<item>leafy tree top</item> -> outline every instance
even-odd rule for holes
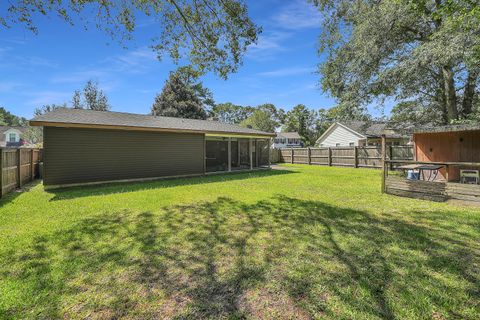
[[[94,0],[35,0],[9,1],[5,9],[0,15],[0,26],[9,27],[16,24],[22,24],[28,29],[35,33],[39,32],[37,21],[39,15],[49,16],[56,15],[68,23],[73,24],[80,20],[83,25],[88,26],[90,22],[113,38],[118,39],[123,45],[132,38],[139,18],[146,17],[153,19],[158,26],[158,34],[152,34],[153,43],[152,47],[160,59],[166,54],[176,61],[183,57],[188,57],[191,64],[195,66],[199,72],[212,71],[225,79],[230,72],[235,72],[242,62],[242,57],[249,45],[256,43],[258,35],[261,31],[248,16],[247,8],[243,0],[203,0],[199,1],[179,0],[118,0],[114,1]],[[91,21],[90,17],[94,17],[95,21]]]

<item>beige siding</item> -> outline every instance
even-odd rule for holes
[[[319,146],[326,147],[335,147],[338,143],[342,146],[349,146],[353,142],[355,146],[358,146],[359,141],[362,137],[356,134],[340,125],[336,124],[329,134],[322,139],[322,141],[319,141]]]
[[[166,176],[204,174],[204,134],[196,134],[168,133],[115,130],[88,129],[44,127],[44,182],[45,186],[116,180],[149,178]]]

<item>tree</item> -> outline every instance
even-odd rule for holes
[[[196,119],[207,119],[207,113],[204,108],[202,101],[198,94],[191,85],[190,86],[178,72],[171,72],[169,78],[165,83],[162,93],[157,95],[152,107],[152,114],[154,115],[185,118]]]
[[[442,123],[450,123],[458,119],[465,118],[475,109],[474,103],[478,94],[478,81],[479,69],[478,58],[475,53],[480,41],[480,24],[471,24],[469,28],[463,28],[454,23],[447,10],[448,4],[454,2],[468,11],[468,3],[475,4],[468,0],[451,1],[437,0],[386,0],[382,1],[354,0],[312,0],[324,14],[323,25],[324,32],[321,36],[321,52],[328,55],[327,60],[319,66],[319,71],[322,75],[322,88],[336,98],[342,108],[356,108],[361,109],[373,102],[383,103],[386,98],[393,98],[400,102],[413,101],[418,106],[427,106],[439,111],[442,115]]]
[[[36,108],[34,112],[34,116],[38,116],[55,110],[63,108],[68,108],[66,103],[62,104],[54,104],[44,105],[40,108]]]
[[[305,105],[299,104],[291,110],[286,113],[285,122],[282,128],[282,131],[289,132],[297,132],[302,138],[304,144],[308,146],[313,145],[318,137],[318,129],[319,121],[318,123],[317,113],[313,110],[308,109]]]
[[[41,127],[35,127],[29,126],[26,130],[22,135],[23,139],[31,144],[35,145],[39,147],[40,145],[43,141],[43,131]]]
[[[81,99],[81,94],[79,90],[75,90],[72,99],[72,107],[75,109],[83,109],[83,105]]]
[[[255,109],[255,108],[249,106],[243,107],[245,106],[235,105],[229,102],[217,104],[212,108],[211,113],[212,117],[217,120],[223,122],[233,124],[239,124],[251,115]]]
[[[86,84],[83,90],[83,95],[85,103],[86,108],[91,110],[104,111],[108,111],[110,108],[107,98],[103,91],[98,88],[98,83],[91,80],[89,80]],[[82,108],[82,105],[76,101],[74,101],[78,99],[79,93],[78,91],[75,91],[73,98],[74,104],[74,108],[78,107]]]
[[[395,123],[396,126],[407,128],[411,128],[417,125],[428,125],[433,126],[442,124],[443,120],[441,111],[429,105],[418,105],[418,103],[413,101],[406,101],[400,103],[393,107],[391,113],[390,122]]]
[[[207,112],[211,112],[211,110],[215,105],[215,101],[214,101],[212,92],[208,88],[204,87],[202,82],[198,80],[200,79],[201,73],[194,69],[190,66],[183,66],[178,68],[175,72],[177,77],[184,83],[192,88],[196,95],[200,100],[203,107]]]
[[[0,106],[0,125],[15,126],[24,126],[28,124],[28,120],[23,117],[20,117],[13,114],[8,111],[4,108]]]
[[[155,43],[151,46],[157,53],[159,59],[168,54],[175,62],[184,57],[188,57],[191,63],[201,72],[212,71],[224,78],[231,72],[235,72],[242,62],[242,58],[248,46],[257,42],[257,36],[261,31],[251,20],[248,16],[247,8],[243,0],[209,0],[195,1],[173,0],[121,0],[115,1],[93,0],[84,1],[72,0],[20,0],[9,2],[0,15],[0,26],[9,27],[19,23],[35,33],[39,32],[37,21],[39,15],[50,16],[54,15],[64,19],[68,24],[74,24],[76,16],[80,16],[85,26],[92,22],[100,29],[123,44],[128,40],[132,39],[137,26],[138,19],[144,17],[153,18],[158,25],[157,29],[159,33],[150,37]],[[84,16],[94,17],[94,21],[88,21]]]
[[[260,130],[266,132],[274,132],[278,126],[278,122],[274,120],[273,116],[271,112],[265,109],[260,108],[256,108],[251,115],[240,123],[241,126],[255,129]]]

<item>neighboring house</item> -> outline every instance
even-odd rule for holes
[[[27,127],[13,126],[0,126],[0,147],[19,147],[25,145],[26,143],[22,136],[27,129]]]
[[[77,185],[124,181],[152,180],[157,178],[196,176],[214,172],[226,172],[238,170],[249,170],[269,167],[270,140],[275,134],[215,121],[186,119],[137,114],[76,109],[58,109],[39,116],[29,122],[31,126],[44,126],[43,146],[44,152],[43,182],[46,188]]]
[[[303,143],[300,136],[297,132],[278,132],[275,137],[273,141],[273,148],[278,148],[276,149],[285,148],[299,148],[303,146]]]
[[[380,122],[371,122],[353,121],[343,123],[337,122],[333,123],[316,141],[316,146],[325,147],[356,146],[377,146],[381,145],[381,136],[385,133],[387,145],[407,145],[410,141],[410,135],[404,133],[398,130],[389,127],[388,123]]]

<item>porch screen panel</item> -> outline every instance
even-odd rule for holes
[[[238,141],[239,145],[240,161],[240,166],[242,169],[246,169],[250,168],[250,160],[249,149],[250,151],[249,144],[249,139],[239,139]]]
[[[268,166],[269,164],[269,140],[265,139],[258,139],[257,142],[258,162],[258,166]]]
[[[228,171],[228,140],[224,138],[206,137],[206,171],[209,172]]]

